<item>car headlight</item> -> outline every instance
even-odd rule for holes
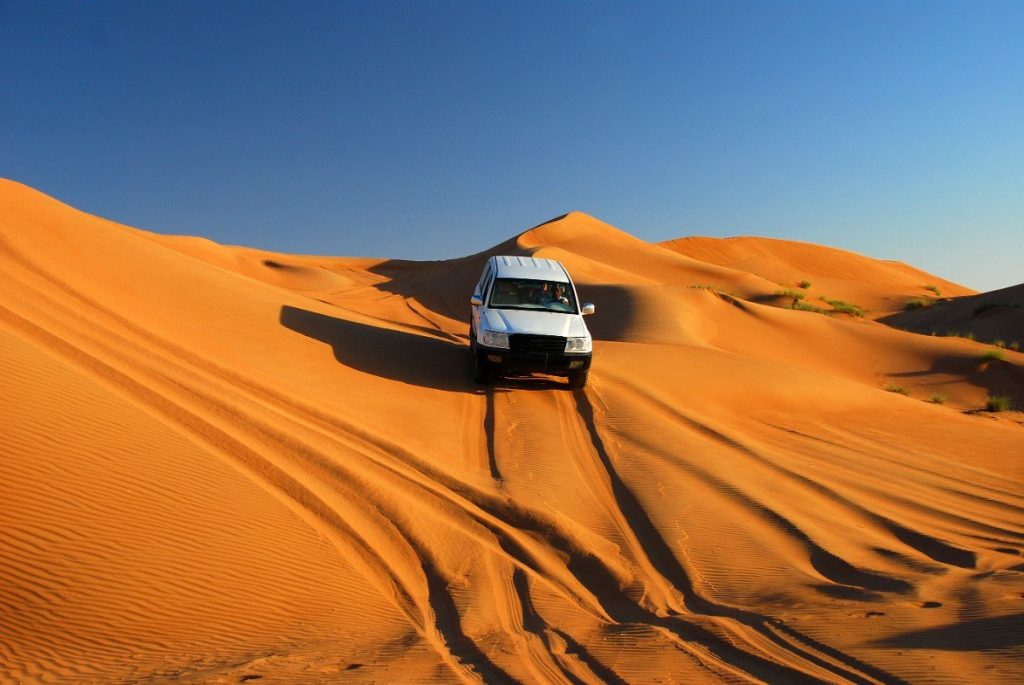
[[[568,353],[585,353],[591,351],[591,339],[588,337],[570,337],[566,339],[565,352]]]
[[[481,331],[482,335],[482,341],[485,346],[496,348],[509,349],[509,338],[507,333],[491,331],[485,329]]]

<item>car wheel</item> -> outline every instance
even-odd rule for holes
[[[575,373],[568,375],[568,387],[574,389],[579,389],[585,387],[588,378],[588,374],[587,370],[582,372]]]
[[[476,384],[482,385],[486,385],[490,383],[492,379],[492,374],[490,366],[481,358],[474,345],[472,350],[473,370],[473,379]]]

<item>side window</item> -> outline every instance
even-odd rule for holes
[[[479,294],[480,297],[483,297],[483,288],[487,281],[487,271],[490,270],[490,264],[483,267],[483,273],[480,274],[480,280],[476,282],[476,288],[473,292],[474,295]]]
[[[489,297],[492,279],[492,275],[489,263],[485,271],[482,286],[482,294],[483,302],[487,303]]]

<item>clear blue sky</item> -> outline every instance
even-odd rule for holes
[[[981,290],[1024,282],[1024,2],[619,2],[90,2],[0,1],[0,175],[26,183],[90,213],[159,232],[201,235],[223,242],[299,253],[432,259],[469,255],[569,209],[583,210],[649,241],[692,235],[762,235],[810,241],[907,262]]]

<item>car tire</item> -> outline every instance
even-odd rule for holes
[[[473,379],[476,384],[481,385],[487,385],[491,383],[492,379],[492,371],[490,366],[481,357],[474,344],[472,348],[473,374]]]
[[[586,386],[588,375],[587,370],[582,372],[575,373],[568,375],[568,387],[572,389],[580,389]]]

